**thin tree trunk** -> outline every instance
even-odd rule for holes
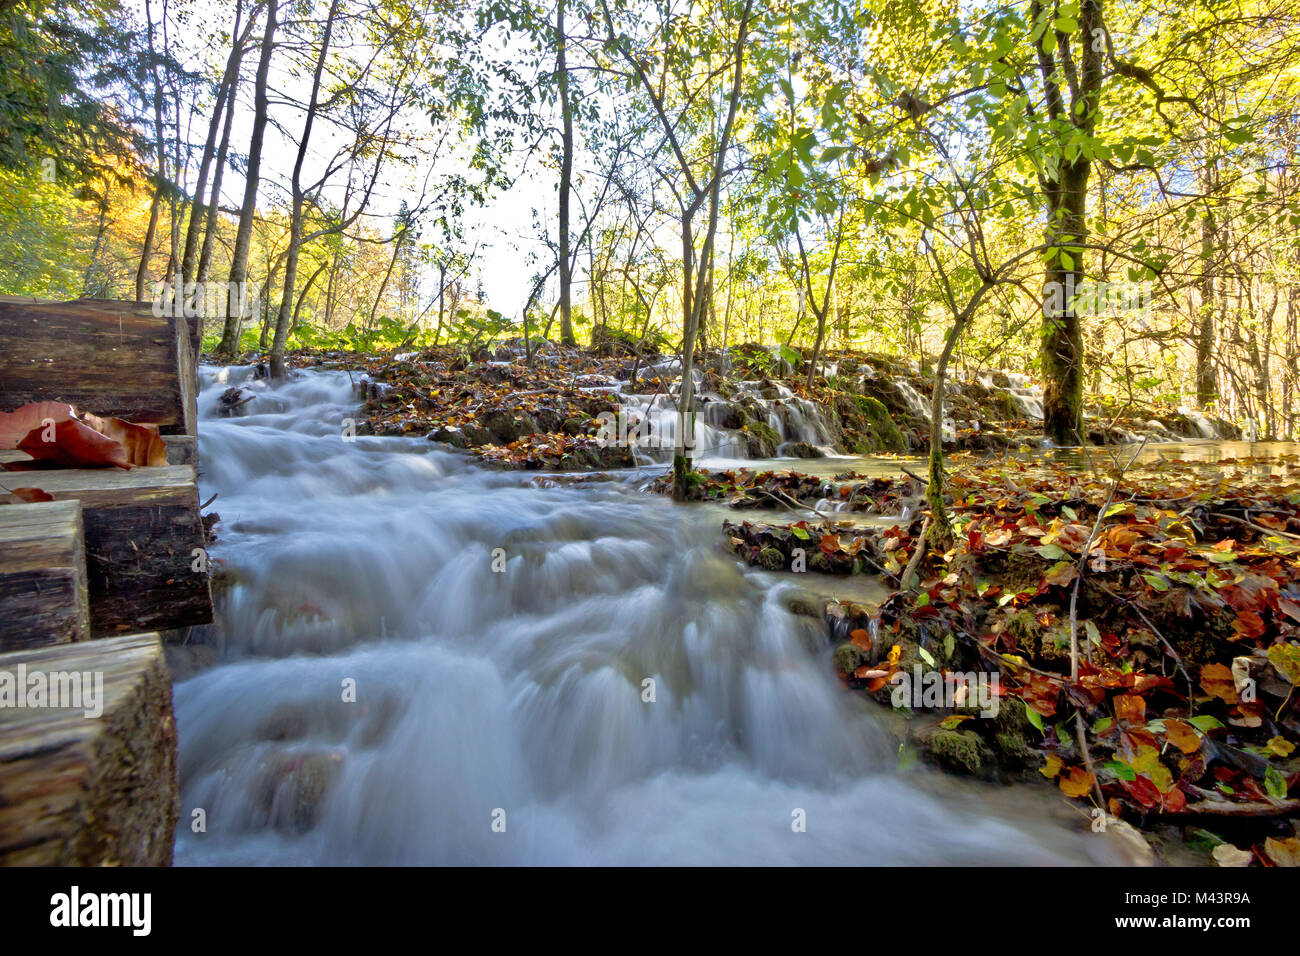
[[[556,32],[557,36],[557,72],[562,120],[562,156],[559,189],[559,295],[561,342],[569,347],[576,344],[571,317],[570,198],[574,143],[572,108],[569,95],[569,80],[566,57],[565,9],[567,0],[557,0]]]
[[[216,351],[224,356],[233,356],[238,349],[241,324],[246,305],[247,266],[260,172],[261,156],[268,111],[267,83],[277,24],[278,0],[270,0],[255,83],[255,105],[254,122],[250,141],[248,167],[245,176],[245,188],[229,276],[230,295],[227,304],[227,313],[222,338]]]

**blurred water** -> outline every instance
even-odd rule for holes
[[[273,390],[244,369],[203,369],[200,495],[219,493],[220,541],[211,551],[233,583],[220,594],[217,663],[176,684],[175,696],[181,744],[182,816],[177,848],[178,863],[376,864],[1035,863],[1113,862],[1115,851],[1051,794],[965,783],[925,769],[903,772],[879,712],[833,678],[824,624],[787,608],[800,584],[743,567],[723,547],[716,508],[679,506],[637,490],[644,477],[538,488],[527,474],[488,471],[419,439],[341,438],[355,407],[347,374],[317,371]],[[216,418],[219,392],[237,381],[258,394],[242,419]],[[190,830],[195,807],[206,813],[206,833]],[[655,702],[642,700],[646,679],[654,680]],[[791,829],[798,810],[806,816],[806,833]]]

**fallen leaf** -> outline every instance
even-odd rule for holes
[[[1229,704],[1237,703],[1237,696],[1234,679],[1230,670],[1226,665],[1212,663],[1202,666],[1200,674],[1201,687],[1210,695],[1220,699]]]
[[[1246,867],[1250,865],[1253,859],[1253,855],[1250,851],[1240,849],[1228,843],[1224,843],[1215,847],[1212,852],[1212,856],[1216,864],[1222,867]]]
[[[121,443],[100,433],[81,421],[70,418],[55,424],[53,430],[53,441],[47,441],[44,427],[34,429],[18,443],[18,448],[36,459],[52,461],[67,467],[80,468],[112,466],[127,469],[132,467],[125,449]]]
[[[1165,719],[1164,724],[1167,738],[1172,743],[1184,754],[1189,755],[1198,751],[1201,746],[1201,738],[1192,725],[1181,720],[1175,719]]]
[[[153,424],[137,424],[117,418],[102,418],[88,414],[83,416],[83,420],[94,429],[107,437],[117,441],[125,448],[127,460],[133,465],[158,467],[167,465],[166,445],[160,435],[158,426]]]
[[[24,405],[12,412],[0,413],[0,449],[6,450],[18,448],[21,440],[34,430],[41,429],[49,422],[56,424],[74,417],[75,411],[72,406],[65,403],[46,401]]]
[[[1058,780],[1058,786],[1066,795],[1075,798],[1081,798],[1088,794],[1092,788],[1094,776],[1081,767],[1072,767],[1067,774],[1061,775]]]
[[[1268,837],[1265,841],[1264,848],[1267,855],[1275,864],[1281,867],[1295,867],[1300,866],[1300,839],[1293,837],[1283,839]]]

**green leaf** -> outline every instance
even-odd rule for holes
[[[1286,780],[1277,768],[1271,765],[1266,769],[1265,780],[1265,792],[1274,799],[1281,800],[1287,797],[1287,785]]]
[[[1043,557],[1049,560],[1058,560],[1067,557],[1067,553],[1063,549],[1056,545],[1043,545],[1035,547],[1035,551]]]
[[[1033,707],[1026,703],[1025,706],[1025,712],[1026,718],[1040,733],[1044,733],[1044,727],[1042,717]]]
[[[1113,759],[1103,763],[1102,768],[1112,773],[1120,779],[1130,782],[1137,780],[1137,774],[1133,767],[1121,760],[1117,759]]]

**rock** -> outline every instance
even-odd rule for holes
[[[759,551],[757,557],[759,566],[770,571],[778,571],[784,569],[785,565],[785,559],[783,553],[778,549],[774,547],[766,547]]]
[[[992,755],[982,737],[972,730],[947,730],[940,728],[934,728],[921,736],[931,760],[951,772],[977,775],[990,764]]]
[[[786,445],[784,449],[786,455],[799,458],[807,459],[824,457],[824,453],[817,447],[806,441],[796,441]]]
[[[480,418],[480,425],[495,437],[494,444],[509,444],[524,436],[534,434],[540,430],[536,421],[529,414],[512,412],[506,409],[495,409]]]
[[[426,436],[427,440],[445,443],[455,448],[462,449],[469,447],[469,442],[464,432],[458,428],[444,426],[437,429]]]
[[[834,665],[837,672],[844,676],[850,676],[860,667],[868,665],[870,661],[868,653],[859,646],[849,643],[843,643],[836,647],[833,655]]]

